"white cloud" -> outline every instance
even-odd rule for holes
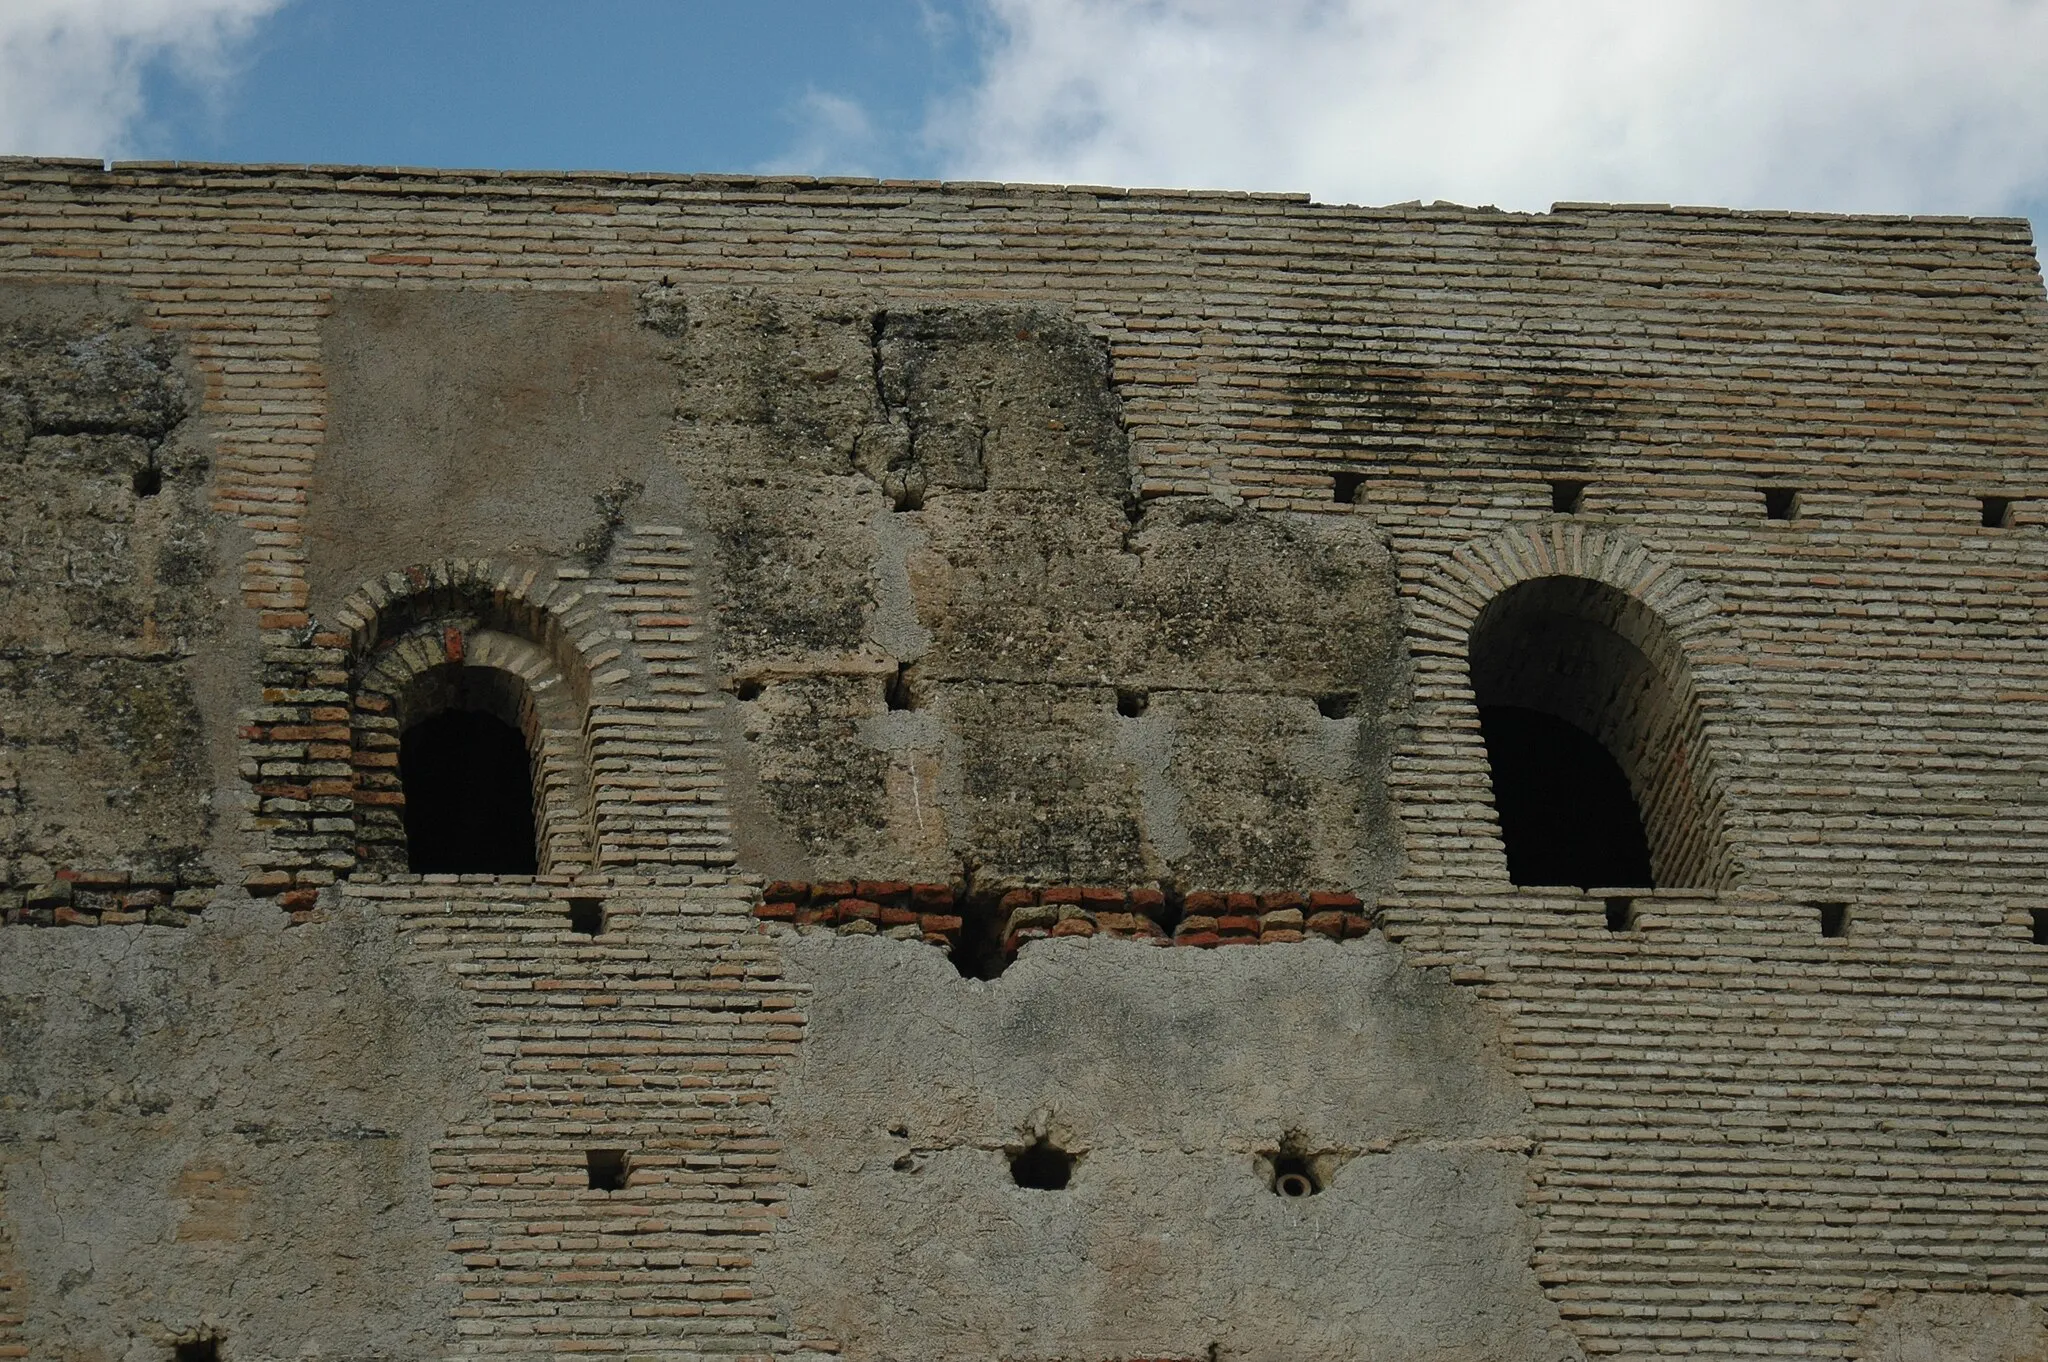
[[[1322,200],[1380,203],[1422,198],[1540,210],[1554,200],[1656,201],[1859,211],[2008,212],[2048,201],[2048,2],[2034,0],[982,0],[993,21],[982,79],[964,99],[932,119],[948,176],[1032,181],[1307,190]]]
[[[158,61],[203,90],[226,80],[229,52],[285,0],[0,0],[0,155],[112,156],[128,153],[132,130],[144,111],[144,72]]]
[[[825,91],[811,90],[799,102],[792,114],[800,133],[791,149],[758,168],[764,173],[777,174],[858,176],[874,174],[868,165],[878,151],[878,135],[864,107],[858,101]]]

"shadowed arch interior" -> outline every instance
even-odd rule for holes
[[[525,688],[516,676],[498,669],[450,664],[421,674],[404,696],[399,752],[408,868],[416,873],[530,874],[538,869],[535,808],[534,762],[524,728]]]
[[[1575,577],[1546,577],[1515,585],[1488,603],[1470,632],[1470,662],[1511,879],[1514,883],[1712,888],[1723,880],[1725,860],[1702,744],[1698,709],[1680,651],[1661,620],[1639,601],[1601,582]]]

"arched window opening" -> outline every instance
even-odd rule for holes
[[[1479,714],[1492,772],[1496,809],[1507,854],[1510,881],[1521,885],[1648,886],[1653,883],[1647,838],[1627,778],[1618,763],[1599,741],[1570,723],[1540,711],[1513,706],[1483,706]]]
[[[1511,882],[1528,885],[1712,887],[1726,875],[1717,809],[1705,760],[1698,710],[1678,647],[1663,624],[1643,603],[1599,581],[1550,576],[1524,582],[1503,592],[1482,611],[1471,632],[1470,664]]]
[[[422,674],[406,698],[398,755],[408,868],[415,873],[534,874],[538,867],[533,769],[527,738],[520,724],[523,690],[516,677],[494,669],[451,665]]]

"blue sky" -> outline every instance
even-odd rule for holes
[[[759,171],[1305,191],[1326,202],[1437,200],[1539,211],[1558,199],[1848,211],[2039,215],[2048,211],[2048,0],[409,0],[0,0],[0,153],[497,168]]]
[[[132,129],[132,150],[151,158],[483,167],[717,171],[775,167],[929,177],[940,169],[922,134],[928,108],[967,87],[975,70],[974,11],[930,0],[748,0],[747,4],[674,0],[439,0],[298,0],[267,17],[234,53],[232,78],[195,84],[170,59],[152,62],[145,87],[148,115]]]

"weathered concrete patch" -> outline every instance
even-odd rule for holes
[[[1901,1291],[1887,1294],[1863,1314],[1859,1327],[1857,1356],[1864,1362],[2041,1362],[2048,1357],[2048,1317],[2039,1306],[2019,1296],[1981,1293]]]
[[[1534,1229],[1521,1204],[1532,1116],[1489,1019],[1469,997],[1380,941],[1219,952],[1172,951],[1113,941],[1041,943],[993,983],[961,980],[937,954],[912,943],[807,936],[788,939],[792,969],[815,988],[804,1055],[779,1112],[797,1186],[790,1218],[764,1271],[801,1337],[840,1341],[851,1359],[1217,1357],[1233,1359],[1568,1359],[1582,1356],[1529,1268]],[[1042,1134],[1079,1158],[1065,1191],[1017,1187],[1006,1154]],[[1269,1157],[1291,1140],[1329,1180],[1321,1194],[1292,1200],[1272,1191]]]
[[[324,925],[290,928],[269,904],[215,909],[192,929],[118,928],[10,933],[0,963],[0,1198],[25,1296],[30,1355],[79,1362],[156,1362],[177,1338],[217,1328],[231,1357],[409,1359],[436,1354],[452,1340],[446,1223],[434,1207],[429,1153],[450,1125],[482,1104],[478,1032],[457,986],[429,967],[405,964],[391,924],[346,911]]]
[[[315,614],[326,614],[367,577],[448,555],[486,556],[511,561],[601,556],[619,515],[659,523],[677,514],[681,490],[667,474],[658,451],[676,401],[666,341],[634,321],[632,295],[615,292],[511,294],[339,290],[322,336],[329,386],[329,427],[308,501],[308,578]]]

